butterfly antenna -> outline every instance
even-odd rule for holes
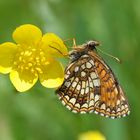
[[[77,39],[73,38],[73,47],[74,49],[77,45],[76,44],[76,40]]]
[[[114,59],[119,63],[121,63],[121,60],[118,58],[112,55],[105,52],[98,48],[95,48],[98,50],[102,53]]]
[[[62,41],[64,42],[73,41],[73,48],[77,47],[76,46],[76,39],[74,38],[70,38]]]
[[[58,50],[58,54],[59,52],[62,56],[67,57],[68,57],[68,54],[64,54],[58,49],[50,45],[49,46],[49,47],[55,49],[57,52]],[[54,42],[52,43],[55,43],[60,46],[58,43]]]

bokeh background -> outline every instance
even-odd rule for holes
[[[52,32],[57,34],[63,39],[67,39],[75,37],[78,45],[92,39],[99,40],[102,44],[101,49],[120,58],[123,62],[122,64],[118,64],[111,58],[102,54],[102,56],[111,67],[117,76],[127,95],[131,109],[131,115],[125,118],[113,120],[101,117],[97,115],[93,114],[82,115],[74,114],[69,111],[64,107],[62,105],[55,94],[55,89],[47,89],[41,86],[39,82],[30,90],[24,93],[18,93],[9,80],[9,76],[0,74],[0,140],[77,140],[77,137],[83,132],[92,130],[96,130],[100,132],[105,136],[107,140],[140,140],[140,85],[139,87],[140,81],[140,0],[88,0],[84,1],[80,0],[8,0],[0,0],[0,43],[7,41],[13,41],[11,36],[14,29],[18,26],[22,24],[30,23],[35,25],[42,29],[44,33],[47,32]],[[68,60],[62,60],[65,66]]]

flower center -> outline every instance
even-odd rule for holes
[[[18,72],[23,73],[29,75],[30,73],[34,76],[38,76],[39,72],[41,74],[43,73],[43,69],[42,71],[44,65],[48,65],[49,62],[48,62],[46,57],[45,54],[42,49],[38,47],[37,49],[37,47],[27,46],[23,46],[19,45],[19,49],[16,55],[14,60],[14,64],[13,69],[17,70]]]

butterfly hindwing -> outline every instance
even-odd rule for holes
[[[92,52],[88,55],[91,55],[94,59],[96,68],[100,81],[101,85],[101,89],[100,94],[101,92],[100,100],[100,104],[99,102],[98,106],[95,106],[95,111],[96,111],[103,116],[114,118],[123,117],[129,114],[129,106],[123,91],[116,78],[114,74],[110,68],[104,61],[104,60],[95,53],[93,52]]]
[[[97,103],[100,91],[100,81],[98,77],[97,73],[95,69],[94,60],[93,60],[87,55],[83,55],[79,60],[71,63],[70,64],[66,69],[65,72],[65,79],[63,85],[57,90],[58,96],[59,94],[60,99],[65,106],[72,111],[76,113],[76,112],[83,113],[89,112],[93,112],[94,104],[95,100],[94,100],[95,98]],[[97,93],[97,98],[96,96]]]

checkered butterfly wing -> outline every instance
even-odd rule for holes
[[[109,66],[107,66],[103,60],[96,53],[92,52],[91,51],[90,53],[83,55],[75,61],[70,63],[66,69],[65,72],[65,78],[64,82],[60,88],[56,91],[59,96],[59,98],[66,107],[70,110],[75,113],[88,113],[95,112],[96,114],[100,114],[100,115],[112,118],[116,118],[125,116],[129,113],[129,109],[128,104],[122,90]]]

